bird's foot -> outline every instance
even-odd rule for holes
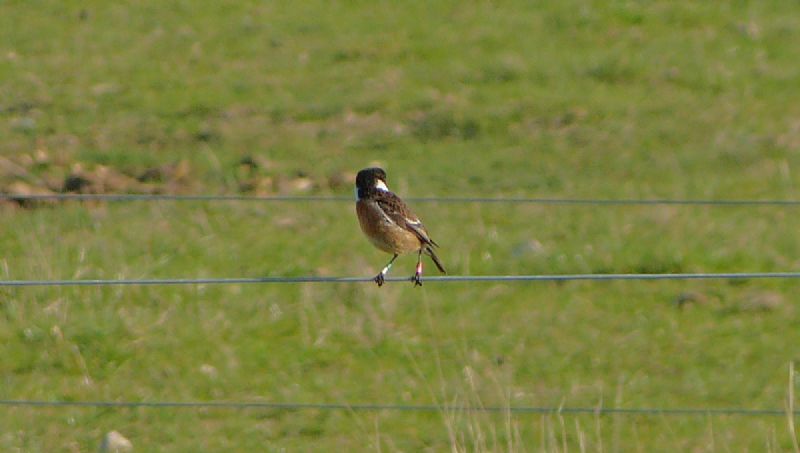
[[[422,286],[422,255],[420,255],[420,261],[417,261],[417,268],[415,273],[414,271],[414,275],[415,276],[411,277],[411,281],[414,282],[414,286]]]
[[[380,287],[384,284],[385,278],[384,273],[380,273],[373,279],[376,284]]]
[[[417,264],[414,276],[411,279],[414,284],[414,286],[422,286],[422,280],[421,278],[423,269],[422,266],[422,261],[420,260]]]

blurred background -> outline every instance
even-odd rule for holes
[[[797,2],[588,1],[538,2],[61,2],[45,1],[0,3],[0,193],[0,274],[3,280],[372,276],[388,259],[361,236],[351,201],[207,201],[77,202],[13,197],[67,193],[352,197],[355,172],[370,165],[386,168],[389,186],[402,197],[513,197],[575,199],[796,200],[800,149],[800,16]],[[496,451],[797,451],[793,417],[786,413],[796,381],[789,370],[800,345],[797,280],[429,283],[418,289],[409,284],[291,284],[0,288],[0,448],[9,451],[97,451],[106,433],[118,430],[137,451],[259,450]],[[796,206],[461,203],[418,202],[411,203],[441,247],[440,257],[453,275],[796,271],[800,262]],[[34,406],[17,402],[285,402],[289,408]],[[511,411],[515,408],[647,408],[656,412],[606,414]],[[404,257],[391,270],[396,277],[413,274],[414,257]],[[707,413],[725,408],[768,409],[775,413]],[[356,404],[385,405],[381,410],[345,409]],[[698,414],[664,414],[671,409],[698,409]]]

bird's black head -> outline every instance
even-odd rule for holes
[[[379,190],[388,190],[386,184],[386,174],[383,169],[375,167],[376,168],[369,168],[359,171],[356,178],[356,183],[357,197],[360,199],[367,195],[370,191]]]

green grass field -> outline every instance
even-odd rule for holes
[[[198,194],[351,195],[353,172],[376,163],[387,169],[390,186],[403,197],[449,196],[573,198],[798,199],[800,162],[800,9],[796,2],[378,2],[109,2],[0,1],[0,189],[8,192],[20,182],[57,191],[68,174],[109,169],[129,179],[155,168],[181,168],[175,182],[154,181],[158,191]],[[58,288],[0,288],[0,399],[59,401],[213,401],[497,407],[745,408],[783,410],[792,387],[788,365],[800,355],[799,285],[790,279],[750,281],[513,283],[480,282],[409,284],[284,284]],[[40,407],[0,406],[0,451],[96,452],[106,431],[118,430],[140,451],[697,451],[793,451],[787,416],[582,414],[379,410]],[[172,278],[338,275],[373,276],[389,259],[361,236],[351,202],[193,202],[71,203],[25,207],[0,203],[0,279]],[[797,207],[622,206],[420,203],[413,206],[442,247],[440,255],[452,275],[792,271],[800,268]],[[414,257],[397,261],[392,275],[412,275]]]

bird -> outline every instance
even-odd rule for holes
[[[434,250],[438,245],[429,235],[423,224],[400,197],[389,190],[386,182],[387,176],[385,170],[374,167],[360,170],[356,177],[356,211],[361,229],[373,245],[382,251],[392,254],[392,258],[374,279],[379,287],[383,285],[386,275],[399,255],[416,252],[418,256],[415,274],[410,278],[415,286],[422,286],[422,254],[429,256],[440,272],[446,274],[445,269]]]

